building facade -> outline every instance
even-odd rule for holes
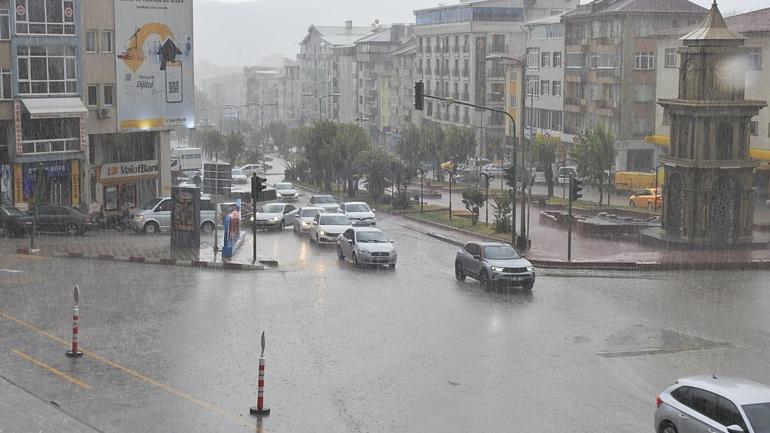
[[[390,53],[393,63],[389,76],[389,110],[388,123],[384,125],[383,129],[388,128],[391,134],[389,144],[395,142],[401,131],[413,122],[414,104],[414,64],[416,56],[416,43],[413,35]]]
[[[596,0],[567,13],[562,17],[565,39],[564,67],[565,73],[563,88],[564,103],[563,129],[566,134],[577,135],[582,131],[600,125],[614,135],[618,152],[615,165],[616,171],[653,171],[659,155],[666,150],[645,141],[645,137],[653,133],[655,113],[656,59],[655,34],[663,30],[697,24],[705,17],[706,10],[686,0],[648,1],[644,0]]]
[[[487,56],[496,55],[507,57],[516,57],[524,54],[524,32],[521,26],[524,22],[553,15],[557,15],[575,7],[578,1],[548,0],[535,2],[524,0],[485,0],[481,1],[462,1],[458,4],[415,11],[417,51],[415,66],[415,79],[424,81],[426,94],[459,100],[503,110],[506,106],[506,69],[504,60],[486,60]],[[423,121],[472,127],[478,131],[479,155],[491,157],[505,155],[504,144],[512,139],[505,140],[506,120],[505,115],[427,100],[424,111],[415,115],[415,123]]]

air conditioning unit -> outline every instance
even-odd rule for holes
[[[112,116],[112,108],[110,107],[103,107],[99,108],[98,113],[99,118],[104,119],[113,117]]]

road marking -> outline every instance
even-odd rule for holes
[[[87,390],[91,389],[91,386],[86,383],[79,380],[67,374],[36,359],[31,356],[24,353],[16,349],[12,349],[11,351],[20,357],[66,380]]]
[[[243,419],[233,415],[224,410],[167,385],[133,370],[94,353],[81,348],[85,356],[108,365],[148,384],[155,386],[192,403],[210,411],[216,413],[237,423],[240,425],[254,429],[257,425],[243,421]],[[32,324],[26,322],[13,316],[0,309],[0,316],[61,344],[66,347],[70,347],[71,342],[56,336]],[[261,431],[267,432],[267,430],[263,429]]]
[[[8,273],[22,273],[25,271],[13,269],[0,269],[0,271]]]

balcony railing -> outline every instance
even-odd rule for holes
[[[613,101],[599,100],[601,101],[597,101],[597,107],[603,109],[615,109],[619,108],[619,102],[617,101]]]
[[[596,71],[598,77],[619,77],[620,75],[620,68],[601,68]]]
[[[585,76],[586,74],[586,69],[582,67],[569,67],[565,68],[565,75],[568,76]]]
[[[581,98],[566,96],[564,99],[564,104],[567,105],[572,105],[577,106],[581,105]]]

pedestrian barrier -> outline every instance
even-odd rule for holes
[[[73,313],[73,322],[72,335],[71,350],[66,352],[66,356],[71,357],[81,357],[84,353],[78,349],[79,320],[79,289],[78,285],[75,285],[73,291],[74,302]]]
[[[264,386],[265,364],[264,352],[265,348],[265,333],[263,330],[261,337],[261,354],[259,360],[259,368],[257,388],[257,394],[256,407],[250,407],[250,414],[260,416],[270,414],[270,409],[264,406]]]

